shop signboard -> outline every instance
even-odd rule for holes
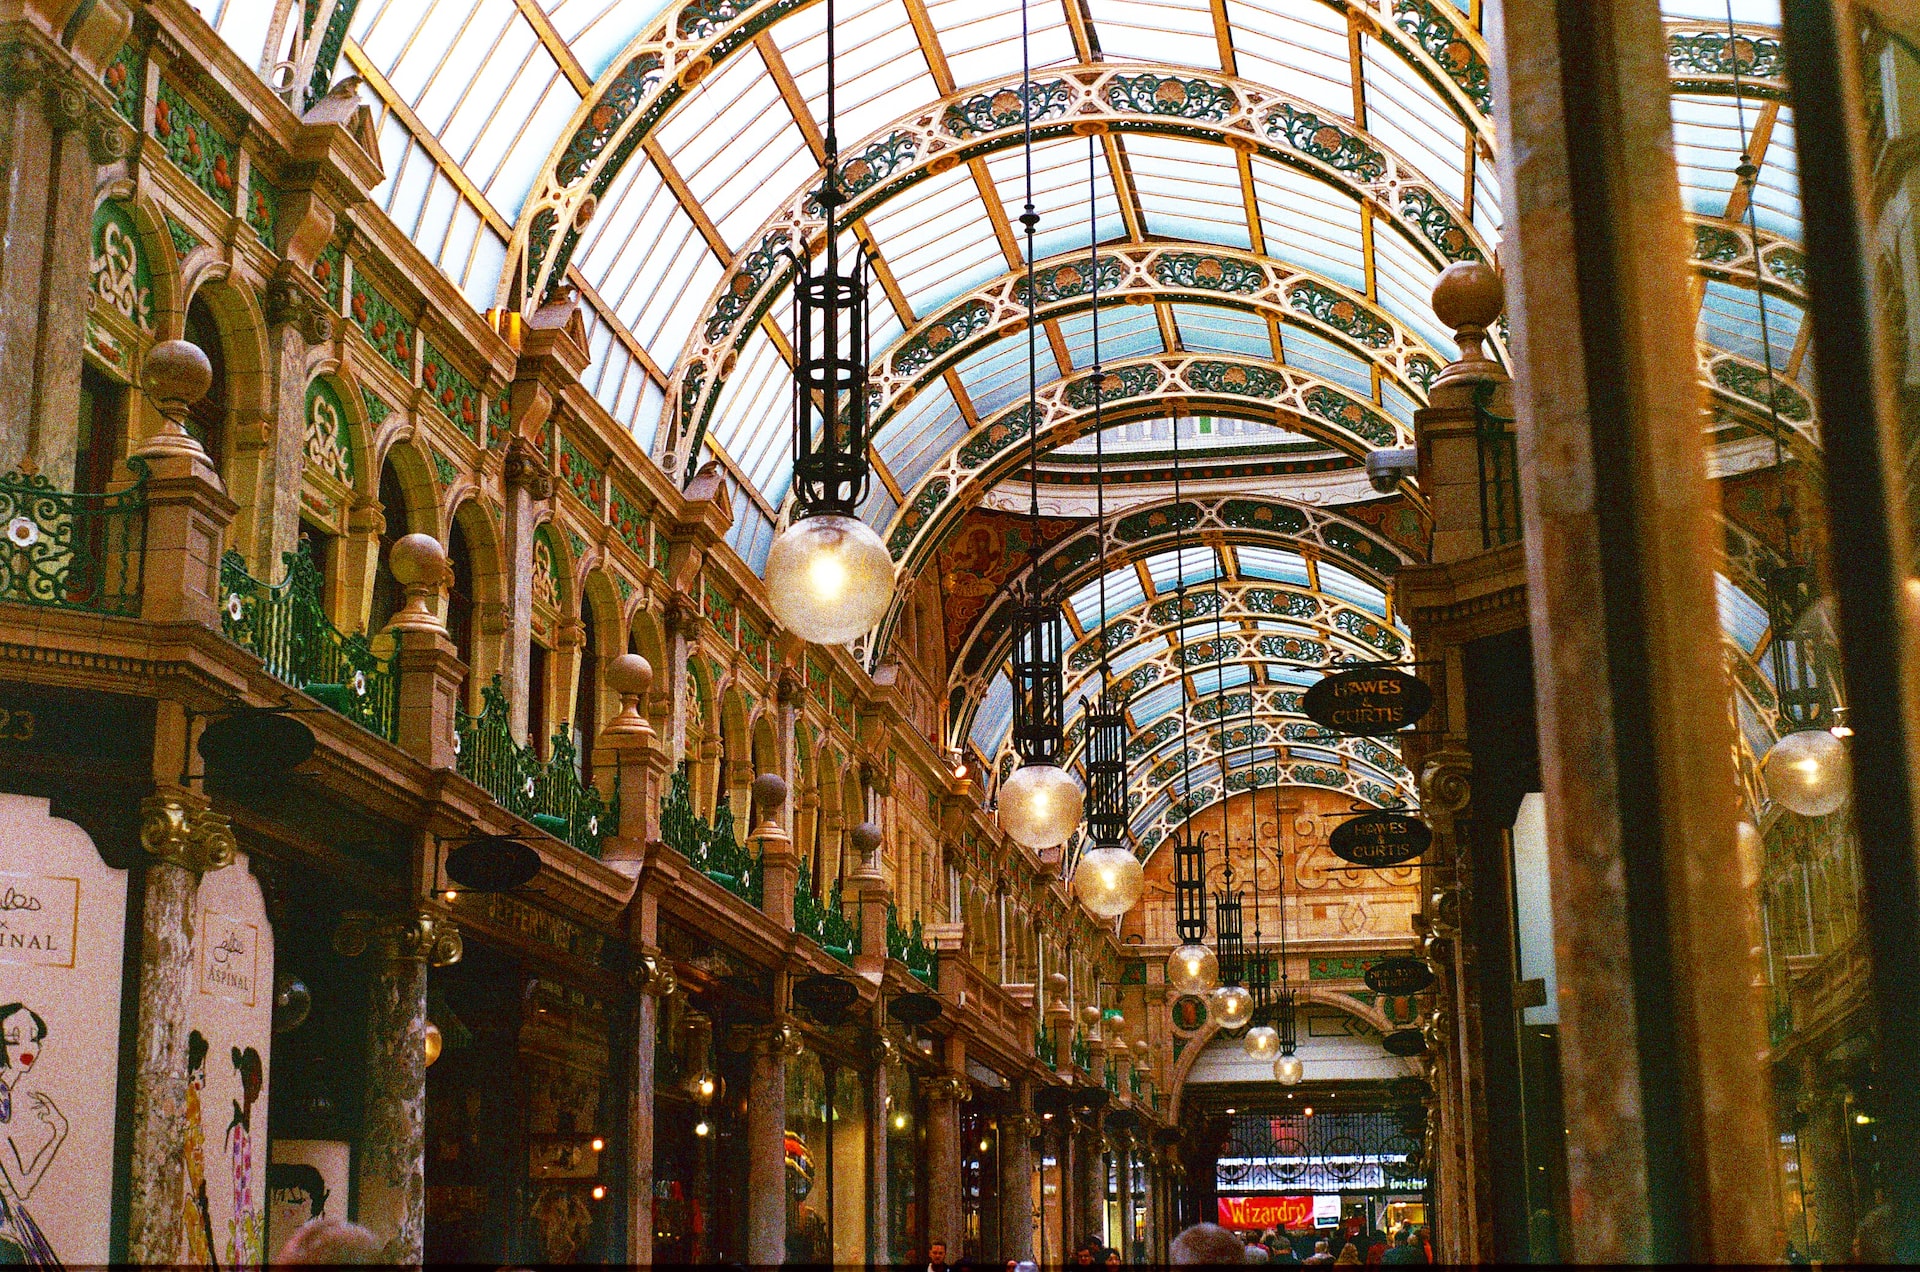
[[[1420,960],[1402,957],[1384,960],[1369,967],[1365,974],[1365,981],[1368,987],[1376,993],[1396,997],[1402,997],[1423,992],[1433,984],[1435,978],[1432,969]]]
[[[1387,868],[1401,865],[1421,856],[1431,845],[1432,831],[1424,822],[1410,812],[1388,810],[1364,814],[1342,823],[1330,833],[1328,843],[1329,849],[1337,856],[1353,865],[1370,868]]]
[[[1217,1198],[1217,1221],[1221,1226],[1236,1230],[1261,1231],[1275,1228],[1298,1230],[1338,1227],[1342,1216],[1342,1197],[1338,1194],[1316,1194],[1312,1195],[1288,1195],[1222,1196]]]
[[[1323,727],[1344,735],[1371,737],[1387,735],[1416,724],[1432,708],[1432,690],[1420,679],[1390,666],[1362,666],[1328,675],[1308,690],[1302,704],[1305,715]]]

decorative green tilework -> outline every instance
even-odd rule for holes
[[[277,222],[279,203],[279,193],[256,169],[249,173],[246,219],[270,250],[278,251]]]
[[[160,85],[152,132],[174,164],[222,207],[230,212],[235,211],[237,190],[237,148],[214,129],[207,119],[171,84],[163,80]]]
[[[95,213],[92,237],[91,282],[95,298],[142,329],[151,332],[153,325],[153,307],[150,266],[129,206],[120,200],[106,200]]]
[[[414,343],[413,326],[357,269],[353,280],[350,316],[379,354],[405,377],[411,380]]]
[[[563,486],[581,501],[596,509],[601,508],[602,471],[574,443],[564,430],[558,434],[557,449],[557,467]]]
[[[433,404],[470,439],[480,444],[481,399],[478,390],[470,380],[459,372],[429,341],[423,348],[421,379]]]
[[[345,405],[333,385],[323,377],[314,380],[307,389],[304,451],[306,462],[338,481],[351,485],[355,476]]]
[[[648,541],[649,520],[641,510],[637,501],[628,497],[618,484],[610,487],[608,511],[609,519],[620,539],[644,561],[648,558]]]

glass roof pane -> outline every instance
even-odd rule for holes
[[[953,77],[962,88],[1010,73],[1017,77],[1021,63],[1021,0],[931,0],[924,6],[937,31]],[[1031,65],[1036,68],[1077,61],[1063,6],[1043,3],[1032,5],[1029,15]]]
[[[1455,348],[1452,334],[1439,323],[1432,311],[1432,288],[1439,272],[1399,228],[1376,219],[1374,233],[1377,295],[1382,307],[1421,336],[1438,352]]]
[[[1259,317],[1220,307],[1180,303],[1171,306],[1184,348],[1193,351],[1210,351],[1271,358],[1272,346],[1267,323]]]
[[[1238,71],[1242,77],[1279,88],[1350,120],[1354,110],[1346,17],[1336,7],[1313,0],[1226,0],[1225,8],[1231,27]]]
[[[1128,156],[1136,190],[1145,211],[1145,230],[1150,234],[1249,249],[1251,245],[1242,190],[1233,151],[1224,147],[1152,135],[1128,134],[1120,142]]]
[[[1103,305],[1100,314],[1100,354],[1103,362],[1110,363],[1122,358],[1165,352],[1165,346],[1153,306]],[[1075,368],[1089,368],[1093,363],[1092,331],[1093,317],[1090,311],[1063,317],[1057,320]]]
[[[1182,700],[1184,690],[1181,682],[1174,681],[1136,695],[1130,700],[1129,711],[1136,728],[1144,727],[1175,709]]]
[[[259,0],[186,0],[190,7],[200,12],[209,24],[249,67],[259,68],[267,54],[265,43],[274,7]]]
[[[1196,670],[1192,676],[1196,698],[1211,696],[1220,692],[1249,682],[1252,678],[1251,668],[1243,664],[1231,664],[1223,667],[1209,667]]]
[[[1379,590],[1336,565],[1321,560],[1318,565],[1319,586],[1322,591],[1357,605],[1380,617],[1384,617],[1386,613],[1385,599]]]
[[[1362,66],[1365,74],[1368,130],[1396,154],[1413,165],[1434,184],[1457,201],[1464,202],[1467,128],[1399,54],[1369,37],[1363,39]]]
[[[912,402],[884,426],[875,444],[877,451],[904,489],[913,485],[956,444],[966,435],[969,429],[944,381],[934,380],[926,383]]]
[[[1105,617],[1111,619],[1144,602],[1145,596],[1137,574],[1130,565],[1110,572],[1105,578],[1107,602]],[[1098,625],[1102,618],[1100,607],[1100,581],[1096,579],[1074,594],[1068,603],[1083,630],[1090,630]]]
[[[1028,338],[1024,331],[998,341],[961,362],[956,369],[981,418],[1025,399],[1028,385]],[[1045,384],[1057,377],[1057,370],[1043,332],[1036,348],[1036,373],[1040,384]]]
[[[1234,550],[1241,575],[1266,580],[1296,583],[1303,586],[1309,585],[1309,575],[1304,558],[1289,550],[1238,545]]]
[[[1301,435],[1267,422],[1206,416],[1182,418],[1180,427],[1181,447],[1202,450],[1224,447],[1317,445]],[[1101,430],[1102,447],[1109,460],[1133,455],[1158,453],[1171,450],[1172,422],[1166,418],[1133,421]],[[1055,454],[1088,457],[1095,455],[1095,435],[1089,433],[1055,449]]]
[[[692,219],[685,213],[652,164],[638,157],[625,168],[608,191],[576,257],[582,276],[600,293],[658,364],[670,366],[694,327],[723,271]]]
[[[705,79],[656,132],[683,180],[730,245],[739,246],[792,192],[808,183],[818,166],[756,48],[731,59],[720,72]]]
[[[976,714],[969,735],[970,740],[988,757],[995,756],[1010,730],[1012,713],[1012,692],[1008,677],[1003,672],[992,680]]]
[[[1087,0],[1094,39],[1106,60],[1158,61],[1216,70],[1221,66],[1208,0]]]
[[[844,0],[837,6],[835,42],[837,132],[842,151],[941,95],[932,77],[903,0]],[[823,132],[826,106],[826,6],[814,5],[773,26],[772,33],[797,86]]]
[[[1724,575],[1716,572],[1715,577],[1721,628],[1750,656],[1758,649],[1768,630],[1769,619],[1763,606]]]
[[[1366,287],[1359,204],[1314,178],[1266,159],[1254,157],[1251,165],[1268,253],[1357,289]]]
[[[1411,397],[1400,390],[1387,378],[1383,376],[1381,380],[1381,398],[1382,404],[1388,413],[1411,430],[1413,426],[1413,414],[1418,405]]]
[[[1758,364],[1763,362],[1760,303],[1755,291],[1715,280],[1705,281],[1699,336],[1717,348],[1738,354]],[[1773,365],[1780,374],[1785,374],[1804,313],[1798,307],[1771,295],[1765,301],[1767,344],[1771,349]]]
[[[1342,385],[1365,397],[1370,397],[1372,390],[1371,374],[1368,364],[1354,354],[1315,333],[1289,326],[1282,329],[1282,342],[1288,364]]]
[[[720,394],[708,434],[769,503],[777,506],[784,499],[790,478],[792,439],[792,381],[790,369],[763,329],[758,331],[748,340],[736,370]]]
[[[736,517],[726,539],[747,565],[757,573],[762,570],[773,539],[773,524],[760,507],[742,494],[738,483],[729,473],[727,480]]]
[[[1041,217],[1034,244],[1038,259],[1084,249],[1088,241],[1089,219],[1088,143],[1078,137],[1036,142],[1033,157],[1034,205]],[[1026,202],[1025,154],[1017,147],[992,154],[985,161],[1012,231],[1024,253],[1024,232],[1017,220]],[[1103,242],[1124,237],[1125,232],[1114,186],[1108,171],[1103,147],[1095,146],[1092,188],[1098,212],[1098,235]]]
[[[597,80],[631,41],[639,36],[666,7],[666,0],[541,0],[555,29],[567,42],[576,58],[589,75]]]
[[[922,315],[1007,271],[1008,263],[980,201],[978,187],[969,168],[964,165],[916,184],[911,197],[895,200],[867,218],[867,226],[915,312]]]
[[[1182,581],[1188,586],[1211,581],[1222,573],[1218,554],[1212,547],[1188,547],[1152,556],[1146,562],[1148,573],[1157,592],[1163,594],[1170,592]]]

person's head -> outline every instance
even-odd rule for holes
[[[1074,1261],[1077,1266],[1091,1266],[1094,1261],[1093,1249],[1089,1246],[1084,1245],[1075,1250]]]
[[[19,1001],[0,1005],[0,1069],[5,1085],[9,1087],[39,1061],[47,1029],[44,1019]]]
[[[383,1261],[384,1248],[376,1235],[363,1227],[334,1218],[325,1217],[310,1220],[298,1229],[282,1248],[275,1262],[279,1264],[310,1265],[372,1265]]]
[[[1251,1264],[1267,1264],[1269,1260],[1269,1253],[1265,1246],[1255,1241],[1251,1241],[1246,1244],[1244,1251],[1244,1262]]]
[[[1103,1260],[1103,1266],[1111,1268],[1116,1268],[1121,1266],[1122,1261],[1120,1252],[1118,1248],[1108,1247],[1105,1252]]]
[[[942,1241],[932,1241],[928,1248],[929,1263],[938,1266],[945,1266],[947,1259],[947,1244]]]
[[[1170,1263],[1175,1266],[1210,1266],[1243,1264],[1246,1259],[1245,1247],[1239,1237],[1217,1224],[1201,1223],[1189,1227],[1176,1236],[1169,1250]]]
[[[1412,1229],[1410,1225],[1404,1225],[1396,1230],[1393,1239],[1395,1245],[1404,1246],[1410,1243]]]
[[[1315,1254],[1330,1252],[1330,1248],[1329,1241],[1323,1237],[1315,1241]]]

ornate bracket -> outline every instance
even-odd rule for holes
[[[954,1075],[942,1075],[927,1082],[925,1089],[930,1100],[942,1100],[963,1103],[971,1099],[971,1088],[965,1079]]]
[[[457,927],[452,921],[423,910],[409,915],[390,915],[356,911],[344,915],[333,936],[332,944],[335,952],[345,957],[357,957],[371,949],[381,961],[426,963],[432,966],[448,966],[460,961],[463,954],[463,939]]]
[[[524,487],[534,500],[545,500],[552,496],[554,489],[553,477],[547,464],[534,445],[517,432],[508,442],[504,467],[505,480],[510,487]]]
[[[155,795],[142,800],[140,838],[143,848],[156,859],[201,874],[224,868],[233,862],[237,849],[229,818],[222,814],[194,807],[175,795]]]
[[[638,954],[635,967],[630,974],[630,982],[636,991],[660,998],[669,997],[678,990],[677,976],[664,957],[654,952],[649,951]]]

